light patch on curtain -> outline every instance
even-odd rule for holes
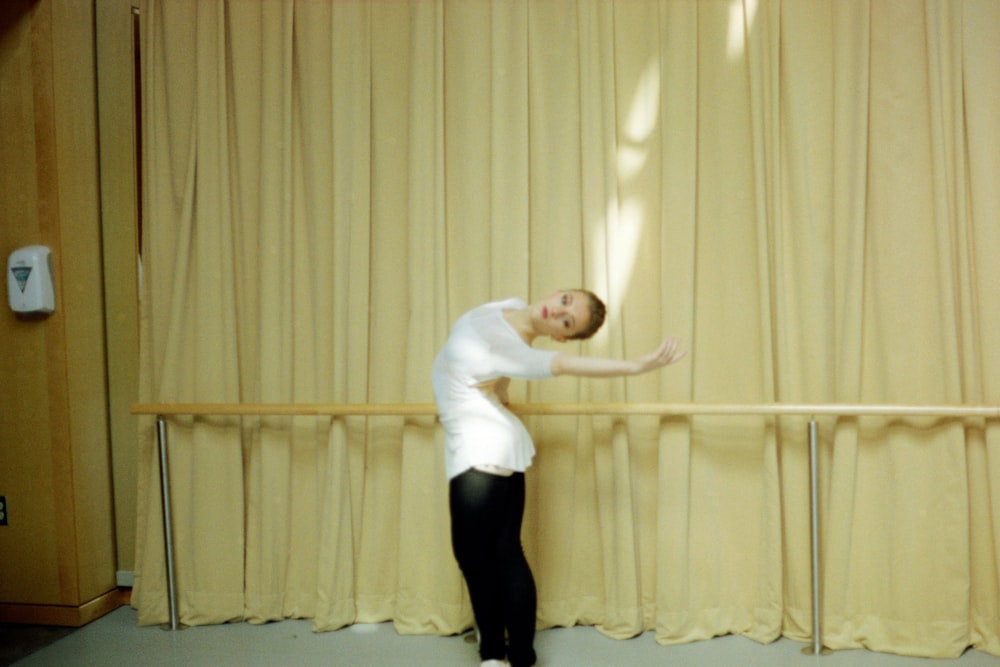
[[[658,60],[652,58],[637,83],[627,113],[623,131],[623,137],[617,149],[617,167],[618,177],[623,183],[636,179],[648,162],[651,141],[660,115],[661,78]],[[609,296],[614,313],[619,308],[628,290],[633,276],[636,258],[645,222],[645,210],[639,198],[631,197],[621,202],[609,202],[607,215],[610,243],[608,250],[609,264]]]
[[[730,9],[727,44],[727,54],[730,60],[739,60],[745,52],[745,36],[752,28],[756,17],[758,4],[757,0],[733,0]]]
[[[633,276],[635,263],[644,225],[644,207],[638,198],[633,197],[620,203],[617,211],[609,211],[609,235],[610,239],[609,244],[610,269],[609,274],[609,295],[613,311],[617,311],[623,302]]]
[[[624,129],[624,140],[619,147],[617,164],[619,175],[622,179],[633,179],[646,164],[649,152],[649,141],[655,129],[660,112],[660,73],[658,60],[652,60],[645,69],[637,84],[626,118]]]

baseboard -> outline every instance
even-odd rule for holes
[[[73,627],[80,627],[118,608],[128,604],[131,590],[115,588],[79,606],[57,605],[43,605],[0,603],[0,622],[37,625],[47,625]]]
[[[126,570],[118,570],[116,573],[116,586],[123,588],[130,588],[134,587],[134,572]]]

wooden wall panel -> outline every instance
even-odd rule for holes
[[[108,609],[116,595],[113,522],[105,360],[96,108],[96,67],[94,51],[94,3],[87,0],[16,0],[0,4],[0,124],[4,129],[0,149],[0,187],[15,194],[0,210],[0,252],[5,260],[15,248],[37,242],[52,247],[57,312],[45,318],[18,317],[5,306],[0,320],[0,387],[0,494],[8,498],[10,526],[0,526],[0,558],[5,566],[0,582],[0,620],[79,624]]]
[[[136,534],[138,420],[130,412],[130,406],[138,401],[139,353],[138,234],[139,230],[138,147],[136,93],[133,7],[137,0],[103,0],[97,4],[97,42],[102,224],[103,237],[105,308],[108,371],[109,413],[112,450],[118,571],[129,573],[133,570]]]
[[[57,514],[51,455],[52,431],[50,421],[50,341],[53,337],[53,317],[43,321],[28,321],[16,318],[9,309],[5,292],[0,328],[0,345],[4,350],[0,361],[0,449],[0,494],[7,498],[9,526],[0,527],[0,558],[5,565],[0,582],[0,601],[24,602],[33,599],[53,605],[61,602],[56,519]],[[6,204],[0,208],[0,253],[5,271],[7,257],[15,248],[34,243],[52,244],[53,239],[42,235],[35,124],[34,39],[32,2],[0,3],[0,127],[0,187]]]
[[[62,288],[67,326],[73,333],[65,338],[68,405],[68,432],[72,447],[71,470],[76,566],[79,573],[79,601],[91,599],[114,587],[114,539],[103,298],[100,192],[98,148],[95,3],[82,0],[52,2],[53,78],[60,218]]]

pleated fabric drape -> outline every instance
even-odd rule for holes
[[[610,381],[559,379],[512,386],[513,401],[1000,403],[1000,302],[993,297],[1000,275],[1000,5],[989,0],[911,2],[903,0],[473,2],[145,0],[142,6],[144,189],[142,400],[153,402],[430,402],[430,365],[454,318],[483,301],[583,286],[607,298],[609,321],[597,338],[564,349],[588,354],[637,357],[670,332],[685,339],[690,356],[663,373]],[[762,642],[811,635],[808,487],[805,417],[526,417],[539,451],[529,477],[524,540],[539,588],[538,627],[590,623],[615,638],[652,630],[663,645],[736,632]],[[471,609],[450,547],[441,433],[432,417],[176,417],[169,425],[180,621],[190,624],[311,618],[317,631],[390,619],[402,633],[456,633],[471,626]],[[824,643],[934,657],[955,656],[969,646],[1000,655],[1000,426],[993,420],[865,418],[820,419]],[[163,622],[167,612],[157,456],[152,421],[142,429],[135,603],[142,624]]]

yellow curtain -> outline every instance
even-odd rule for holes
[[[607,297],[610,315],[604,332],[568,351],[615,356],[641,355],[668,333],[681,334],[692,352],[685,362],[660,374],[608,381],[553,380],[513,386],[513,401],[594,401],[999,403],[1000,355],[991,344],[1000,330],[1000,226],[1000,4],[987,0],[775,1],[377,2],[146,0],[142,7],[144,178],[143,400],[226,402],[430,402],[430,364],[455,318],[479,302],[511,296],[535,299],[557,288],[585,286]],[[539,627],[588,623],[617,638],[652,630],[664,645],[735,632],[763,642],[811,635],[806,423],[802,418],[700,417],[692,418],[534,417],[527,420],[539,451],[529,478],[525,544],[539,587]],[[450,549],[441,434],[432,418],[220,418],[171,419],[169,430],[180,615],[185,624],[312,618],[316,631],[390,619],[402,633],[455,633],[471,626],[471,610]],[[1000,656],[1000,425],[995,420],[841,419],[821,421],[825,644],[936,657],[955,656],[970,645]],[[135,601],[141,623],[163,622],[167,613],[155,437],[149,421],[143,431]]]

